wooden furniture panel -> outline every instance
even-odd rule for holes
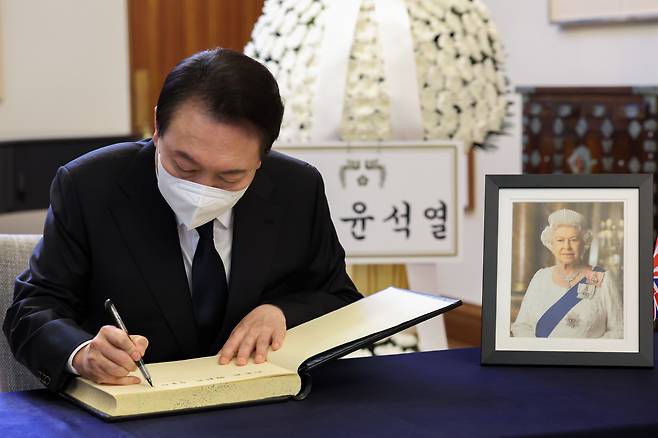
[[[252,28],[262,11],[263,0],[185,0],[128,0],[132,101],[132,128],[135,135],[150,136],[153,129],[153,112],[161,86],[167,74],[181,59],[198,51],[219,46],[241,51],[250,38]]]

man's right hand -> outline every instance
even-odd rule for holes
[[[83,377],[98,383],[120,385],[139,384],[140,378],[133,376],[128,376],[129,372],[133,371],[137,368],[135,362],[143,356],[148,346],[147,338],[137,335],[128,336],[125,332],[116,327],[108,325],[102,327],[92,341],[75,354],[72,364],[76,371]]]

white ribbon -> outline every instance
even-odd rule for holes
[[[379,31],[378,35],[381,47],[390,104],[390,120],[393,139],[398,140],[423,140],[424,134],[416,69],[416,63],[410,21],[404,0],[376,0],[375,5],[375,18]]]
[[[346,91],[348,63],[361,3],[361,0],[330,0],[326,5],[324,34],[320,47],[313,105],[313,117],[311,131],[311,141],[339,140],[340,136],[340,128]]]
[[[422,140],[424,135],[418,85],[416,74],[416,63],[409,16],[404,0],[376,0],[375,5],[375,18],[378,28],[378,32],[390,102],[390,121],[393,139],[398,140]],[[313,118],[311,132],[311,141],[339,140],[346,91],[348,64],[361,4],[361,0],[332,0],[327,4],[324,33],[319,53],[318,68],[313,105]]]

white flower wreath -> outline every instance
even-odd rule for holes
[[[499,36],[481,0],[405,0],[411,27],[424,135],[425,139],[459,138],[467,145],[485,146],[489,135],[502,130],[508,104],[507,81],[502,69],[503,53]],[[244,48],[246,54],[264,63],[277,79],[286,107],[280,138],[281,142],[304,142],[310,139],[315,81],[317,76],[317,56],[324,29],[328,0],[265,0],[263,11],[253,30],[251,42]],[[340,130],[341,140],[392,140],[392,133],[389,119],[390,107],[383,62],[379,48],[377,28],[373,18],[375,0],[362,0],[348,64],[347,84]]]

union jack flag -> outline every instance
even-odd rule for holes
[[[653,259],[654,263],[653,278],[653,290],[654,312],[654,322],[658,317],[658,240],[657,238]]]

